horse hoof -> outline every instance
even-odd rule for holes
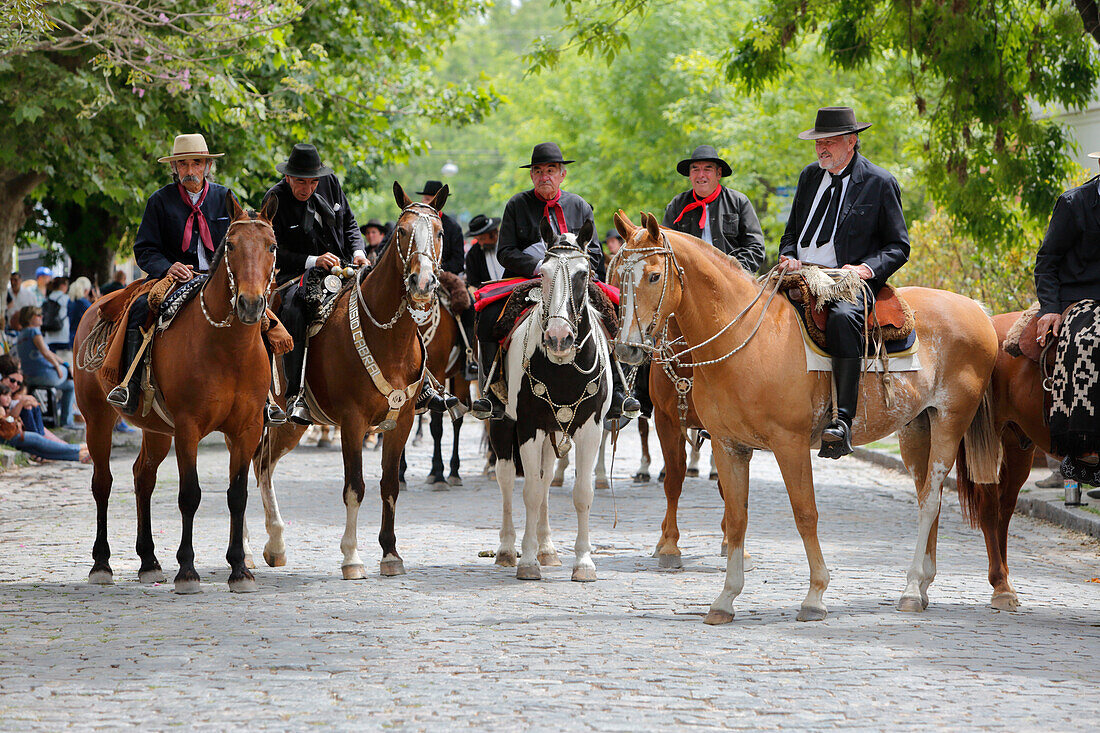
[[[561,566],[562,564],[556,551],[551,551],[547,552],[539,552],[537,557],[540,566]]]
[[[113,585],[113,572],[109,569],[94,569],[89,573],[88,580],[89,584],[104,585]]]
[[[402,559],[398,558],[396,559],[383,559],[380,564],[380,571],[383,576],[391,577],[406,574]]]
[[[796,620],[803,622],[821,621],[825,619],[827,615],[827,610],[823,607],[813,607],[803,605],[800,610]]]
[[[594,483],[594,488],[598,490],[606,490],[610,488],[610,484],[608,480],[604,478],[597,478]]]
[[[920,598],[910,597],[903,596],[899,601],[897,608],[898,611],[912,613],[919,613],[925,611],[925,605]]]
[[[147,585],[165,582],[166,578],[161,568],[156,568],[154,569],[139,571],[139,582],[142,584]]]
[[[332,443],[331,439],[320,438],[317,443],[317,447],[322,449],[331,447]]]
[[[571,580],[575,582],[596,582],[596,572],[594,566],[577,566],[573,568]]]
[[[263,557],[266,563],[270,567],[281,567],[286,565],[286,553],[275,553],[265,550],[263,553]]]
[[[536,564],[519,564],[517,568],[516,578],[520,580],[541,580],[541,572],[539,566]]]
[[[446,481],[441,478],[437,478],[439,479],[432,480],[428,482],[428,487],[433,491],[447,491],[450,487]]]
[[[550,483],[550,487],[563,487],[563,479],[553,478]]]
[[[341,567],[343,580],[361,580],[366,577],[364,564],[354,564]]]
[[[728,556],[728,543],[724,541],[721,543],[720,554],[723,558]]]
[[[752,557],[746,552],[743,559],[743,572],[748,572],[754,570],[754,563]]]
[[[665,569],[677,569],[683,567],[682,558],[680,554],[660,554],[658,557],[659,563],[659,567]]]
[[[715,471],[711,471],[708,476],[709,480],[715,481],[719,479],[719,474]]]
[[[174,593],[182,595],[196,594],[202,591],[201,585],[199,579],[176,579],[174,582]]]
[[[651,479],[650,473],[644,473],[640,472],[635,474],[633,478],[633,483],[638,484],[642,484],[649,483]]]
[[[462,486],[463,484],[461,477],[457,475],[452,475],[447,478],[447,483],[451,486]]]
[[[503,567],[515,567],[517,564],[517,554],[513,551],[498,551],[495,558],[495,565]]]
[[[256,592],[258,588],[254,577],[249,575],[234,579],[230,579],[228,583],[230,591],[234,593],[249,593]]]
[[[1016,593],[1005,593],[993,594],[991,603],[992,607],[997,610],[1012,612],[1018,610],[1020,604]]]
[[[697,468],[688,468],[685,475],[688,477],[699,477],[699,472]]]
[[[708,625],[718,625],[727,624],[733,621],[734,617],[734,613],[715,609],[711,609],[704,619],[704,623]]]

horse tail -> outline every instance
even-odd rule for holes
[[[976,413],[961,442],[956,463],[957,490],[963,515],[972,527],[977,527],[986,504],[997,496],[1004,457],[1001,437],[996,428],[991,387],[987,386]]]

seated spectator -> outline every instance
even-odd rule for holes
[[[59,276],[49,282],[46,298],[43,304],[43,323],[42,327],[44,336],[47,340],[47,346],[64,361],[71,364],[72,360],[70,345],[70,331],[75,331],[75,328],[70,329],[69,310],[70,299],[68,295],[69,281],[67,277]]]
[[[27,306],[21,310],[19,316],[24,328],[20,331],[16,342],[17,352],[28,389],[47,387],[60,390],[59,405],[59,427],[74,428],[80,427],[73,422],[74,385],[68,366],[55,354],[47,346],[41,332],[42,318],[42,309],[36,306]]]
[[[69,287],[68,295],[69,299],[68,312],[69,335],[67,349],[72,352],[75,333],[84,314],[92,304],[92,284],[88,278],[83,276],[75,279]]]
[[[89,464],[90,458],[86,444],[76,445],[50,439],[41,434],[24,429],[20,421],[9,413],[12,405],[12,394],[7,384],[0,384],[0,442],[42,459],[77,461]]]

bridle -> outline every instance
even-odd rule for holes
[[[403,209],[399,218],[410,212],[415,213],[417,218],[412,223],[407,251],[402,251],[398,240],[393,243],[402,266],[402,275],[405,291],[399,304],[392,318],[384,324],[375,319],[363,298],[361,285],[367,269],[361,267],[356,277],[356,292],[359,305],[375,327],[384,330],[392,329],[406,309],[417,325],[422,325],[428,322],[432,316],[437,296],[433,290],[427,304],[423,306],[412,305],[409,296],[409,278],[414,257],[428,257],[431,263],[433,276],[437,277],[441,268],[441,255],[437,257],[431,245],[431,238],[428,239],[429,252],[424,252],[417,243],[417,231],[421,224],[430,228],[433,222],[438,222],[442,228],[442,222],[439,212],[427,203],[413,202]]]
[[[672,313],[666,318],[659,339],[654,336],[659,315],[668,296],[670,272],[675,272],[682,291],[685,285],[684,272],[678,261],[665,233],[661,231],[661,245],[627,250],[625,244],[613,257],[607,269],[612,272],[621,267],[620,279],[622,286],[621,291],[626,310],[634,322],[640,324],[636,294],[636,282],[644,273],[645,262],[653,255],[659,255],[662,259],[661,292],[648,326],[642,332],[643,342],[633,342],[626,339],[630,329],[621,328],[615,344],[642,349],[655,358],[662,352],[667,338],[668,319],[674,317]],[[636,280],[635,267],[640,270]]]
[[[551,270],[550,281],[555,284],[562,283],[565,290],[564,298],[566,305],[567,315],[550,314],[554,293],[548,288],[541,288],[541,302],[540,325],[542,333],[546,332],[552,319],[563,320],[575,336],[578,332],[583,313],[578,310],[576,296],[570,274],[570,264],[579,260],[585,261],[585,283],[582,291],[581,310],[585,309],[587,302],[587,291],[591,276],[590,270],[587,266],[587,254],[572,245],[553,245],[547,249],[542,268]],[[575,347],[578,351],[584,344],[579,342]],[[585,341],[592,335],[590,331]]]
[[[234,227],[239,225],[254,224],[261,225],[272,231],[274,237],[274,231],[270,222],[259,218],[237,219],[230,223],[222,243],[224,249],[222,259],[224,260],[229,281],[229,312],[225,319],[219,322],[212,319],[207,309],[204,293],[206,288],[209,284],[211,277],[201,286],[198,299],[200,303],[201,310],[208,323],[215,328],[228,328],[236,312],[236,302],[239,294],[235,277],[229,260],[230,252],[228,245],[229,236]],[[273,256],[267,285],[263,292],[263,310],[266,310],[268,303],[268,295],[276,273],[276,261]]]

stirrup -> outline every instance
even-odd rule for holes
[[[833,459],[838,459],[852,453],[851,436],[850,426],[842,419],[838,419],[829,425],[823,432],[821,438],[821,446],[817,457]]]
[[[287,416],[284,410],[274,403],[265,403],[265,425],[279,425],[284,424],[287,420]]]
[[[129,401],[129,390],[128,385],[118,385],[110,391],[106,398],[107,402],[118,407],[126,407]]]
[[[300,394],[289,406],[287,413],[287,419],[297,425],[308,426],[313,424],[313,420],[308,408],[304,400]]]
[[[486,395],[473,402],[470,407],[469,414],[477,419],[484,420],[493,420],[502,418],[505,414],[505,409],[503,403],[488,393]]]

